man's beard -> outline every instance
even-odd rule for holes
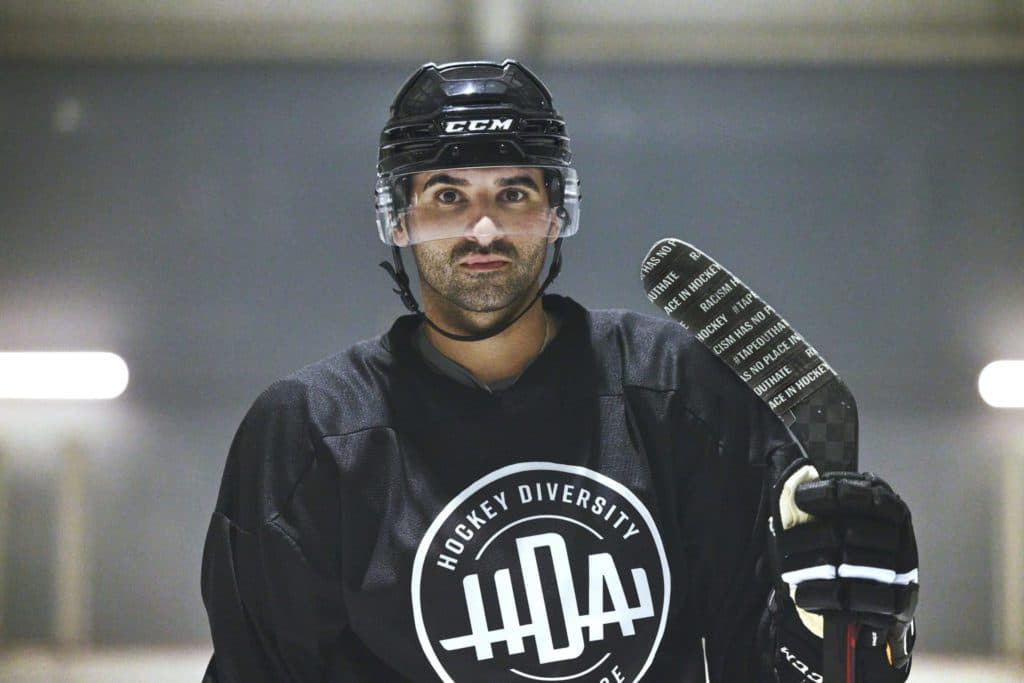
[[[462,241],[449,250],[442,243],[424,243],[414,246],[413,251],[421,279],[453,306],[464,311],[483,313],[503,310],[523,299],[537,282],[546,256],[547,241],[541,237],[534,243],[523,244],[520,249],[508,242],[498,240],[484,248],[471,241]],[[510,263],[496,271],[472,273],[457,264],[459,260],[470,255],[491,255],[508,258]]]

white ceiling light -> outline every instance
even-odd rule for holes
[[[979,392],[984,401],[993,407],[1008,408],[1024,408],[1024,360],[999,360],[990,363],[981,371],[978,381]]]
[[[119,396],[127,387],[129,374],[127,365],[119,355],[107,352],[0,352],[0,399],[110,399]]]

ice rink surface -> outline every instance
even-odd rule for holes
[[[209,655],[206,649],[137,649],[56,653],[48,650],[8,649],[0,651],[0,682],[13,683],[199,683]],[[909,682],[917,683],[1024,683],[1024,662],[1012,663],[980,658],[922,653],[917,656]]]

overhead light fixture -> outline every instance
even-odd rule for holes
[[[0,399],[111,399],[121,395],[127,386],[129,375],[128,368],[124,360],[116,354],[107,352],[0,352]]]
[[[1024,408],[1024,360],[1000,360],[989,363],[981,372],[978,381],[978,387],[980,395],[985,402],[994,407],[1005,408]]]

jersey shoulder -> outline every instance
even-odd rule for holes
[[[716,357],[697,340],[692,333],[670,319],[623,309],[590,310],[591,332],[595,350],[602,355],[604,363],[620,366],[621,385],[660,391],[690,390],[702,387],[714,387],[720,390],[727,390],[740,382],[737,377]]]
[[[274,382],[263,391],[254,403],[250,413],[265,414],[272,412],[286,411],[303,416],[312,431],[324,435],[348,433],[379,425],[383,422],[382,399],[384,386],[393,360],[382,341],[382,336],[356,343],[337,353],[307,365]]]
[[[350,433],[382,424],[380,392],[374,396],[372,386],[388,362],[388,354],[377,339],[357,343],[341,352],[306,366],[270,384],[252,403],[233,437],[216,509],[244,529],[255,529],[257,525],[277,514],[296,493],[299,482],[309,479],[321,439],[327,436]]]
[[[696,418],[716,434],[725,447],[735,444],[740,454],[757,461],[765,449],[792,440],[785,426],[730,368],[680,325],[668,319],[626,310],[596,310],[588,312],[594,351],[599,365],[608,368],[605,373],[622,393],[671,392],[676,406]]]

